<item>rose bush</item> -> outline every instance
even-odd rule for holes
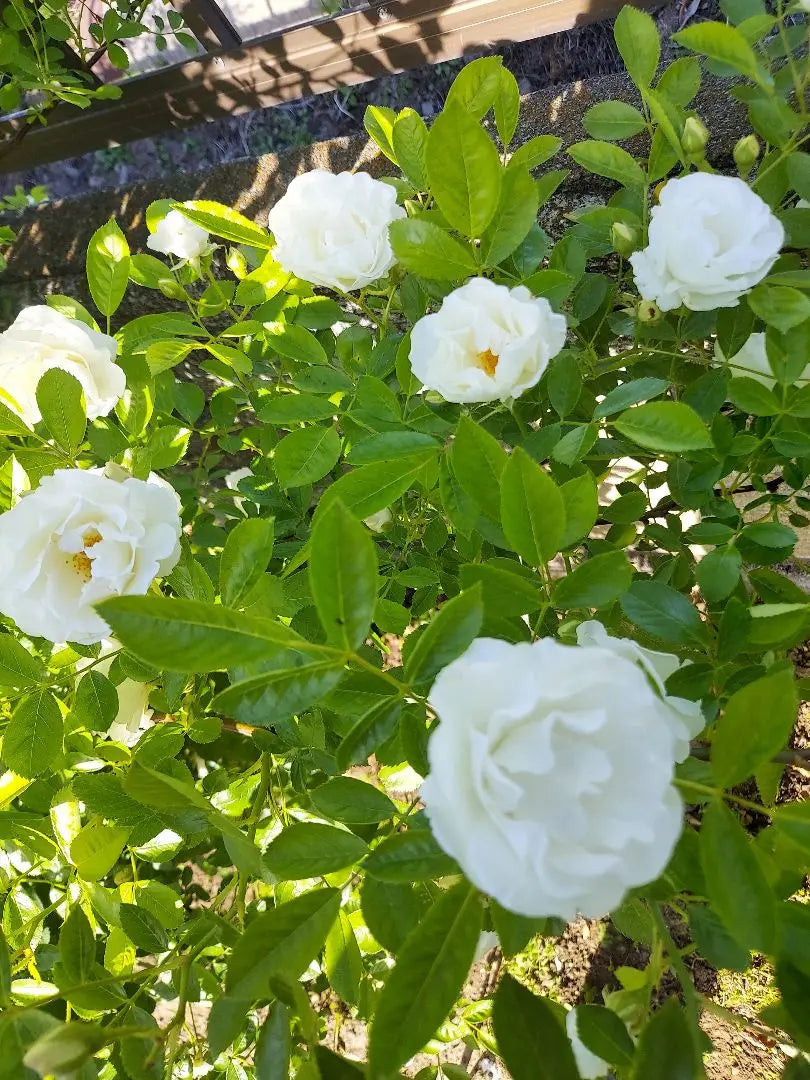
[[[587,138],[568,146],[543,132],[516,146],[519,88],[497,57],[468,63],[429,129],[415,110],[368,109],[366,126],[389,163],[387,178],[319,172],[296,179],[262,225],[220,203],[157,201],[147,211],[151,250],[136,252],[114,220],[94,232],[86,254],[91,311],[67,296],[48,295],[47,316],[0,339],[0,684],[2,688],[0,1078],[312,1080],[460,1077],[444,1051],[452,1041],[501,1059],[513,1080],[687,1080],[706,1076],[707,966],[771,980],[755,1020],[725,1003],[722,1015],[766,1041],[785,1080],[807,1076],[810,912],[803,889],[810,862],[808,802],[791,801],[809,756],[795,716],[809,689],[792,662],[810,627],[810,603],[793,561],[810,524],[810,307],[806,24],[800,12],[727,3],[728,23],[694,23],[676,35],[683,54],[663,71],[653,19],[629,7],[616,19],[615,40],[638,92],[633,102],[599,102],[582,116]],[[610,919],[610,935],[635,941],[612,989],[589,984],[575,1011],[527,987],[538,952],[578,914]],[[694,105],[707,64],[751,124],[726,161]],[[469,967],[498,944],[495,993],[469,1001]],[[553,199],[572,165],[591,177],[583,206]],[[342,1040],[346,1017],[368,1034],[362,1054]],[[122,318],[127,290],[152,313]]]

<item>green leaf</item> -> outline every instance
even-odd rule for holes
[[[222,603],[228,607],[237,608],[242,604],[266,570],[272,554],[274,539],[274,520],[253,518],[240,521],[228,535],[221,555],[219,580]]]
[[[419,684],[432,680],[436,674],[464,652],[478,635],[482,624],[484,612],[480,586],[474,586],[446,602],[420,633],[411,638],[414,643],[405,654],[405,679],[412,684]]]
[[[741,944],[758,951],[769,952],[773,950],[775,935],[775,899],[752,845],[737,818],[720,801],[710,803],[704,812],[699,836],[701,862],[705,878],[708,899],[732,936]]]
[[[581,121],[588,134],[594,139],[614,141],[632,137],[646,129],[646,121],[641,112],[633,106],[621,101],[602,101],[587,109]]]
[[[543,164],[556,154],[562,145],[562,140],[556,136],[546,135],[533,137],[516,149],[509,161],[509,167],[533,169]]]
[[[503,171],[494,145],[475,119],[458,106],[449,105],[435,120],[429,134],[426,151],[426,163],[431,190],[439,208],[451,226],[470,238],[480,237],[495,214],[499,201]]]
[[[291,1050],[291,1041],[290,1020],[287,1006],[278,1000],[271,1004],[259,1033],[254,1059],[255,1080],[289,1080],[289,1073]]]
[[[705,599],[711,603],[725,599],[732,593],[739,580],[743,557],[735,547],[719,547],[707,554],[698,564],[696,570],[696,578]]]
[[[117,639],[138,658],[160,670],[184,672],[205,672],[224,669],[264,658],[287,646],[305,647],[306,643],[284,624],[233,612],[216,604],[196,600],[151,596],[146,597],[126,596],[102,602],[97,609],[112,627]]]
[[[590,1051],[609,1064],[619,1067],[626,1067],[632,1063],[635,1047],[625,1025],[616,1013],[609,1009],[596,1005],[585,1004],[576,1007],[576,1029],[578,1037]]]
[[[623,550],[595,556],[582,563],[571,572],[557,581],[552,598],[555,607],[565,609],[582,607],[597,608],[614,602],[629,589],[633,575],[633,569]]]
[[[371,852],[363,865],[366,872],[382,881],[394,884],[409,884],[416,881],[432,880],[458,873],[459,869],[455,861],[440,848],[429,831],[422,829],[412,829],[390,836]]]
[[[552,1007],[546,998],[537,997],[519,983],[510,975],[506,975],[498,986],[493,1005],[493,1024],[499,1053],[514,1080],[580,1080],[570,1042]]]
[[[500,522],[500,481],[508,459],[500,443],[481,426],[465,415],[461,415],[452,446],[451,456],[453,472],[464,491],[479,504],[484,513],[496,522]]]
[[[59,956],[61,964],[70,983],[79,984],[87,981],[95,964],[96,949],[94,935],[87,917],[82,909],[77,906],[70,909],[61,928],[59,935]]]
[[[330,472],[340,457],[341,447],[339,435],[334,427],[321,427],[315,426],[294,431],[281,440],[275,448],[273,456],[273,465],[282,488],[293,488],[317,482]]]
[[[524,615],[540,609],[543,601],[543,595],[536,580],[522,575],[523,568],[519,563],[502,560],[497,566],[490,563],[467,564],[461,567],[460,579],[463,589],[468,590],[478,584],[481,588],[484,607],[486,614],[507,617]]]
[[[552,360],[549,366],[546,377],[546,384],[550,403],[562,420],[573,411],[581,395],[583,382],[577,359],[565,350]]]
[[[505,956],[510,958],[523,951],[532,939],[539,934],[550,935],[555,932],[554,919],[530,917],[518,915],[505,909],[495,901],[490,900],[490,911],[494,930],[498,937],[501,948]]]
[[[212,808],[205,797],[191,783],[182,781],[176,777],[154,770],[135,761],[127,772],[124,782],[124,792],[145,806],[158,810],[176,810],[197,809],[209,814]]]
[[[424,474],[426,467],[435,462],[436,454],[434,449],[389,461],[379,462],[358,468],[344,475],[327,489],[319,503],[318,514],[322,515],[333,500],[339,499],[356,517],[363,519],[389,506],[398,499]]]
[[[255,409],[257,417],[264,423],[283,426],[290,426],[305,422],[330,419],[339,411],[337,406],[324,397],[309,393],[284,393],[261,397],[258,401]]]
[[[731,696],[721,716],[712,740],[711,758],[713,771],[719,786],[729,788],[741,782],[753,774],[757,768],[786,746],[796,721],[798,704],[796,686],[792,670],[784,668],[775,673],[749,683]]]
[[[701,83],[701,69],[699,61],[694,57],[682,57],[672,62],[663,72],[657,84],[658,95],[665,97],[668,101],[677,106],[687,106],[693,99],[699,91]],[[736,309],[722,309],[730,311]]]
[[[791,329],[810,318],[810,298],[797,289],[784,286],[760,284],[747,294],[748,303],[754,313],[781,332],[786,333]]]
[[[368,633],[377,597],[377,562],[374,544],[368,530],[336,499],[325,510],[317,515],[312,534],[309,567],[309,580],[316,607],[328,641],[349,651],[359,648]]]
[[[364,127],[369,135],[385,154],[394,164],[398,164],[398,160],[393,148],[392,135],[396,115],[393,110],[387,107],[370,105],[366,109],[364,115]]]
[[[603,418],[625,409],[629,406],[644,402],[658,396],[666,390],[669,385],[668,380],[652,377],[644,377],[618,386],[609,392],[602,401],[598,403],[594,411],[594,419]]]
[[[505,534],[510,544],[526,563],[532,566],[542,566],[555,556],[560,549],[566,525],[565,505],[560,490],[548,474],[519,447],[510,455],[502,475],[501,498],[501,518]]]
[[[517,81],[512,73],[502,65],[498,73],[498,83],[493,107],[496,129],[502,144],[506,148],[510,143],[515,133],[519,117],[520,105],[520,91]]]
[[[227,969],[226,986],[229,997],[245,1002],[268,995],[270,978],[278,975],[286,980],[297,979],[318,954],[340,909],[340,893],[333,889],[315,889],[255,917],[248,925],[233,950]]]
[[[702,22],[691,26],[673,35],[673,40],[685,47],[716,61],[729,66],[749,78],[764,86],[770,85],[772,81],[760,64],[755,53],[739,30],[729,25],[717,22]]]
[[[641,1032],[637,1048],[633,1080],[648,1080],[653,1077],[657,1080],[695,1080],[700,1075],[701,1065],[700,1057],[696,1048],[696,1039],[682,1006],[675,997],[670,997],[652,1016]]]
[[[178,211],[185,217],[209,232],[235,244],[243,244],[262,250],[270,250],[273,244],[268,232],[256,225],[246,217],[228,206],[213,201],[196,200],[185,203],[174,203],[171,208]]]
[[[19,776],[30,779],[49,771],[62,749],[64,724],[62,714],[56,698],[47,690],[42,690],[23,699],[16,707],[6,728],[2,746],[2,757],[6,766]]]
[[[400,167],[405,175],[419,191],[427,190],[428,180],[425,162],[426,145],[428,136],[428,130],[422,117],[413,108],[405,108],[398,114],[392,130],[392,138],[393,148]]]
[[[368,1074],[376,1080],[388,1077],[426,1044],[452,1008],[461,990],[473,959],[482,924],[482,909],[479,897],[469,884],[462,882],[443,895],[404,943],[394,969],[389,975],[375,1009],[370,1032]]]
[[[88,731],[103,732],[107,731],[114,720],[119,710],[119,700],[116,688],[109,679],[98,670],[89,670],[82,676],[77,686],[72,712],[73,719],[77,721]]]
[[[122,928],[127,936],[137,948],[147,953],[154,954],[165,952],[169,947],[168,939],[162,926],[151,912],[137,905],[122,902],[119,906],[119,916]]]
[[[606,142],[591,140],[586,140],[568,147],[567,152],[580,166],[597,175],[604,176],[626,186],[644,186],[645,176],[643,170],[628,152],[621,148]]]
[[[698,611],[690,602],[687,597],[661,582],[649,580],[636,580],[621,600],[621,607],[627,617],[643,630],[669,643],[687,645],[705,645],[707,637],[707,627],[701,620]]]
[[[73,458],[84,439],[86,427],[86,416],[83,390],[80,382],[72,375],[60,368],[55,367],[46,371],[37,384],[36,393],[36,400],[45,425],[57,445]]]
[[[640,90],[649,87],[658,67],[660,56],[660,42],[656,24],[648,13],[627,5],[620,10],[614,25],[614,36],[617,47],[630,77]]]
[[[82,828],[70,845],[70,858],[80,877],[87,881],[95,881],[104,877],[116,863],[131,832],[129,827],[102,824],[96,821],[91,821]]]
[[[95,305],[102,314],[109,317],[115,313],[125,294],[129,278],[130,264],[129,246],[123,233],[113,219],[94,232],[87,247],[86,270],[89,289]]]
[[[429,903],[427,888],[419,885],[391,884],[367,875],[362,885],[361,898],[363,918],[368,928],[377,941],[394,954],[398,953],[408,936],[420,921]]]
[[[712,446],[712,440],[704,423],[695,411],[681,402],[651,402],[626,410],[612,423],[620,433],[643,448],[657,452],[676,452],[708,448]]]
[[[312,791],[310,797],[316,811],[322,816],[348,824],[373,824],[388,820],[397,813],[397,809],[385,793],[371,784],[355,778],[344,776],[334,777]]]
[[[327,936],[325,944],[324,959],[326,974],[331,986],[344,1001],[350,1004],[357,1004],[363,971],[363,964],[359,948],[352,926],[344,912],[340,911]]]
[[[470,250],[434,223],[420,219],[399,219],[392,223],[389,230],[392,249],[402,267],[412,273],[429,279],[448,280],[464,279],[477,272],[478,267]]]
[[[597,519],[599,513],[597,487],[593,475],[587,471],[563,484],[559,488],[565,510],[565,526],[560,546],[565,549],[587,536]]]
[[[338,770],[344,772],[351,764],[365,764],[371,755],[395,732],[401,709],[400,699],[384,699],[374,705],[359,718],[343,739],[336,752],[335,758]]]
[[[491,56],[476,59],[465,65],[455,78],[448,92],[446,101],[448,105],[458,105],[477,120],[481,120],[494,104],[499,91],[503,62],[501,56]]]
[[[273,875],[280,881],[298,880],[325,875],[351,866],[362,858],[368,851],[366,844],[353,833],[328,825],[309,822],[295,822],[282,830],[265,851],[265,863]]]
[[[509,256],[519,246],[536,222],[539,203],[539,192],[534,181],[527,171],[512,166],[504,174],[500,197],[495,214],[481,237],[481,252],[485,266],[496,266]]]
[[[700,954],[714,967],[742,971],[746,970],[750,965],[750,957],[749,950],[738,944],[730,934],[711,907],[692,904],[689,908],[689,920],[693,938]]]
[[[31,430],[26,423],[0,399],[0,434],[13,436],[24,437],[31,435]]]
[[[728,384],[726,395],[728,400],[744,412],[754,416],[773,416],[781,412],[781,406],[773,391],[755,379],[747,377],[733,377]]]
[[[303,326],[287,322],[271,324],[265,327],[269,343],[274,350],[282,356],[308,364],[323,365],[328,364],[328,358],[325,350],[315,335],[308,329]]]
[[[274,668],[234,683],[214,697],[213,708],[244,723],[256,726],[271,727],[308,708],[331,691],[344,675],[344,663],[342,659],[327,659],[288,668]]]
[[[12,688],[16,690],[27,689],[36,685],[45,674],[44,668],[38,659],[32,656],[11,634],[3,633],[0,636],[0,686]]]

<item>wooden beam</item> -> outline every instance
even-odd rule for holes
[[[0,172],[14,171],[154,134],[332,90],[347,85],[462,56],[468,49],[536,38],[616,15],[622,0],[448,0],[397,0],[384,7],[357,11],[260,40],[235,50],[210,54],[176,67],[123,81],[121,99],[111,102],[97,102],[85,112],[59,106],[47,127],[33,132],[0,160]]]

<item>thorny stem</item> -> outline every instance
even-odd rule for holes
[[[683,992],[686,1010],[691,1020],[690,1030],[695,1047],[700,1050],[698,1042],[699,1036],[700,999],[689,972],[685,964],[680,950],[674,940],[664,917],[661,904],[652,904],[650,907],[656,929],[664,946],[669,963],[678,980]]]

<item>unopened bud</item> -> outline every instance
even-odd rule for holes
[[[638,248],[640,237],[639,230],[623,222],[618,221],[613,223],[611,227],[611,243],[615,251],[624,256],[628,256]]]
[[[644,323],[655,323],[660,319],[662,314],[661,310],[655,301],[651,300],[642,300],[638,305],[636,312],[636,316],[639,322]]]
[[[248,271],[247,261],[243,253],[238,248],[229,248],[226,257],[226,264],[229,270],[240,280],[244,278]]]
[[[158,288],[161,293],[168,298],[178,300],[182,300],[186,299],[186,292],[182,285],[172,278],[167,276],[166,278],[161,278],[158,283]]]
[[[753,133],[738,140],[733,150],[733,158],[740,175],[744,177],[748,175],[759,157],[761,149],[759,141]]]
[[[690,116],[686,120],[681,141],[685,153],[691,157],[702,157],[709,138],[709,131],[698,117]]]

